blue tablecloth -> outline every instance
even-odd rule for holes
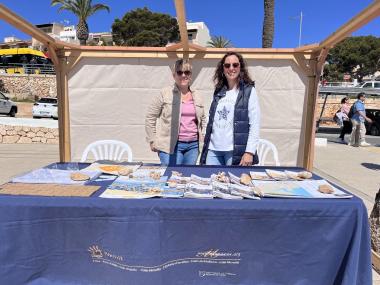
[[[314,285],[345,284],[372,284],[369,231],[366,208],[359,198],[345,199],[293,199],[231,200],[154,199],[138,200],[102,199],[97,197],[101,190],[90,198],[41,197],[0,195],[0,284],[153,284],[157,285],[200,284],[310,284]],[[186,174],[193,173],[205,177],[221,169],[206,167],[174,168]],[[239,175],[244,169],[235,167],[227,169]]]

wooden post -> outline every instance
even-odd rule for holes
[[[185,9],[184,0],[173,0],[175,1],[175,5],[177,17],[177,19],[179,27],[181,40],[181,44],[183,49],[183,58],[184,58],[188,59],[189,55],[189,45],[187,28],[186,23],[186,16]]]
[[[59,56],[59,68],[56,72],[57,86],[58,108],[59,132],[59,142],[60,158],[60,162],[69,162],[71,159],[70,129],[69,118],[68,93],[68,83],[67,72],[68,74],[66,59],[64,56],[63,51]]]
[[[319,79],[322,72],[324,63],[328,53],[329,49],[324,48],[320,51],[316,51],[312,53],[309,65],[314,74],[309,77],[308,92],[307,100],[306,105],[307,115],[305,133],[304,157],[303,162],[303,167],[310,171],[311,171],[313,167],[314,155],[315,135],[316,127],[316,116],[315,112],[319,90]]]

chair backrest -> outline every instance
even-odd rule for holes
[[[121,141],[113,140],[100,140],[91,143],[86,147],[82,155],[81,162],[85,162],[90,152],[94,156],[95,160],[106,160],[121,161],[123,155],[127,155],[128,162],[132,162],[133,157],[132,156],[132,151],[128,144]]]
[[[277,149],[275,145],[269,141],[264,139],[260,139],[257,147],[257,151],[259,159],[259,164],[257,165],[261,166],[265,165],[265,161],[268,153],[270,152],[268,151],[272,151],[273,156],[275,163],[276,166],[280,166],[279,158],[278,157],[278,153]]]

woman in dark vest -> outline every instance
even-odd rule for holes
[[[221,60],[218,64],[213,79],[215,83],[215,91],[209,113],[209,118],[201,158],[201,164],[214,165],[234,165],[247,166],[259,163],[256,152],[257,146],[259,140],[260,120],[260,109],[254,83],[251,79],[248,73],[245,62],[240,54],[233,52],[228,52]]]

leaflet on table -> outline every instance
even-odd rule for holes
[[[276,170],[267,169],[265,170],[268,176],[273,179],[278,180],[288,180],[288,176],[286,175],[284,171],[280,171]]]
[[[228,173],[231,183],[233,183],[237,184],[242,185],[240,181],[240,177],[239,177],[235,175],[230,172],[228,172]]]
[[[147,180],[137,179],[131,179],[126,177],[120,176],[110,185],[109,184],[108,189],[115,190],[139,191],[147,191],[153,189],[160,189],[165,186],[166,181],[167,177],[163,177],[159,180],[145,179]]]
[[[94,179],[102,173],[98,171],[79,170],[81,171],[75,170],[64,170],[56,169],[40,168],[42,169],[37,169],[23,175],[13,178],[10,182],[19,183],[41,183],[46,184],[44,183],[63,184],[83,184],[88,181]],[[89,178],[88,180],[80,181],[75,181],[70,177],[74,173],[78,173],[78,172],[88,176]]]
[[[186,184],[190,182],[191,180],[191,178],[189,177],[180,176],[172,175],[168,180],[168,184],[172,183],[173,186],[175,186],[179,184],[185,185]]]
[[[131,179],[123,176],[119,176],[100,196],[102,198],[144,198],[159,197],[161,193],[162,189],[165,185],[165,181],[144,180],[138,179]]]
[[[260,192],[263,197],[295,198],[349,198],[353,197],[353,196],[342,191],[333,186],[325,180],[315,180],[293,181],[253,181],[253,183]],[[320,185],[329,185],[333,192],[329,194],[322,193],[318,191]]]
[[[274,179],[270,177],[266,172],[250,171],[250,175],[253,180],[272,180]]]
[[[210,185],[211,183],[211,178],[206,178],[202,177],[192,174],[191,174],[190,178],[190,182],[194,184],[205,185]]]
[[[143,199],[157,197],[159,196],[159,194],[154,192],[141,192],[135,191],[117,190],[107,189],[98,197],[103,198],[114,198],[133,199]]]
[[[135,171],[133,173],[131,176],[133,178],[150,178],[156,180],[157,180],[162,176],[163,176],[166,170],[166,166],[161,166],[151,165],[153,166],[147,165],[143,165]]]
[[[174,187],[164,186],[161,190],[161,192],[160,197],[167,198],[182,198],[184,195],[184,187],[183,189],[179,189]]]
[[[204,185],[193,183],[188,183],[186,186],[184,194],[185,199],[186,198],[201,198],[212,199],[213,197],[213,189],[211,185]]]
[[[114,175],[119,175],[127,170],[129,170],[128,172],[132,173],[137,170],[140,166],[140,164],[119,164],[103,163],[95,162],[90,165],[83,170],[99,171],[103,173]]]
[[[213,196],[215,197],[225,199],[241,199],[243,198],[239,195],[232,195],[227,183],[223,183],[215,181],[212,182]]]
[[[256,196],[260,196],[259,193],[256,193],[255,189],[256,188],[243,185],[235,184],[229,184],[228,186],[231,194],[240,196],[244,198],[259,200],[260,200],[260,198]]]

